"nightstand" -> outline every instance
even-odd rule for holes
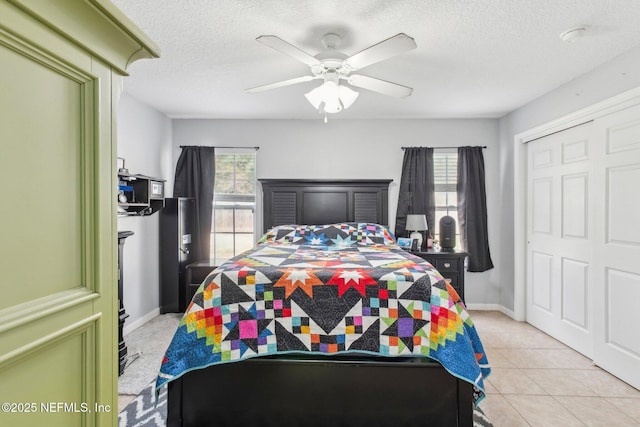
[[[201,284],[211,271],[212,271],[218,267],[209,260],[203,260],[189,264],[186,268],[186,284],[185,288],[186,294],[185,296],[186,300],[186,306],[188,307],[194,295]]]
[[[413,252],[411,253],[424,259],[434,266],[441,274],[444,278],[449,279],[452,286],[464,302],[464,282],[465,276],[464,261],[468,253],[459,251],[441,251],[427,250],[429,251]]]

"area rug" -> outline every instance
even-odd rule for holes
[[[119,413],[119,427],[166,427],[167,403],[167,387],[163,387],[158,398],[158,405],[154,407],[153,393],[154,383],[152,382],[132,401]],[[484,413],[480,408],[474,408],[474,427],[493,427],[491,423]]]

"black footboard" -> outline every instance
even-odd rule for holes
[[[421,358],[332,357],[328,358],[319,356],[305,357],[296,356],[285,358],[258,358],[215,366],[190,372],[168,384],[168,414],[167,427],[244,426],[304,427],[319,426],[369,427],[374,426],[462,426],[473,427],[472,385],[452,376],[437,363]]]

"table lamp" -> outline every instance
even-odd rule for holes
[[[428,228],[426,217],[424,214],[408,214],[407,216],[405,229],[413,232],[410,234],[410,238],[415,239],[418,243],[418,249],[422,249],[423,237],[421,231],[427,230]]]

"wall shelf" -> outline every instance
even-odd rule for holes
[[[165,180],[151,177],[145,175],[125,173],[118,171],[118,189],[117,193],[118,209],[118,215],[123,216],[141,216],[150,215],[164,207],[164,184]]]

